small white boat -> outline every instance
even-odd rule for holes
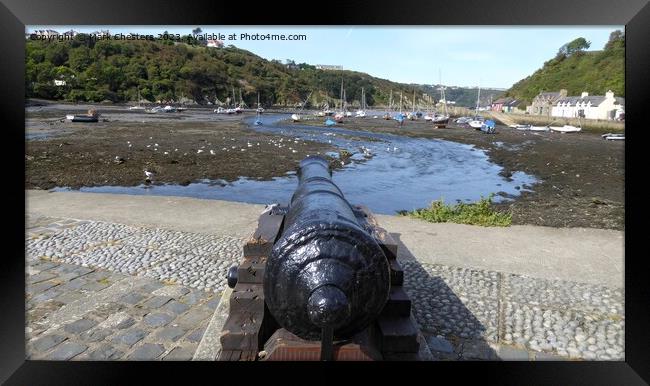
[[[301,121],[302,118],[301,115],[297,114],[293,114],[292,113],[291,118],[294,121],[292,122],[297,122]]]
[[[513,125],[509,126],[517,130],[525,131],[530,130],[531,125],[521,125],[517,124],[519,125]]]
[[[427,121],[432,121],[433,119],[433,117],[431,115],[427,114],[424,116],[424,120]]]
[[[550,130],[548,126],[535,126],[531,125],[529,128],[530,131],[548,131]]]
[[[576,132],[580,132],[581,128],[570,125],[565,125],[561,127],[555,126],[548,126],[549,130],[556,132],[567,133]]]
[[[484,121],[475,119],[468,122],[468,125],[473,128],[477,129],[477,130],[482,128]]]
[[[346,111],[345,114],[346,117],[351,117],[352,115],[352,113],[348,111]]]
[[[358,110],[355,115],[355,117],[360,118],[365,118],[366,116],[366,115],[365,111],[361,110]]]
[[[606,140],[623,140],[625,139],[625,135],[621,133],[609,133],[601,135],[602,138]]]
[[[224,114],[226,113],[226,109],[222,108],[224,107],[219,107],[216,109],[214,109],[214,113],[220,114]]]

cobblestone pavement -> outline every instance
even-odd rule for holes
[[[30,359],[88,360],[189,360],[194,355],[225,287],[225,275],[228,268],[240,259],[242,239],[131,226],[112,223],[29,216],[26,238],[26,256],[27,354]],[[624,315],[622,290],[562,281],[541,280],[518,275],[426,264],[407,258],[402,261],[405,271],[405,287],[414,302],[413,314],[425,334],[434,357],[443,360],[561,360],[565,359],[624,360]]]

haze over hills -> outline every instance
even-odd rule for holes
[[[393,94],[393,108],[398,109],[399,95],[403,95],[403,109],[411,109],[414,90],[417,105],[424,109],[427,105],[426,92],[437,101],[440,97],[440,92],[431,85],[401,84],[360,72],[343,70],[321,70],[310,64],[267,60],[251,52],[234,47],[210,48],[197,42],[179,43],[168,41],[91,40],[81,33],[71,40],[53,41],[30,40],[26,41],[26,97],[86,102],[99,102],[103,101],[122,102],[136,101],[139,93],[141,99],[152,101],[193,101],[200,104],[217,103],[231,103],[234,87],[235,101],[241,97],[248,106],[256,106],[258,91],[263,106],[294,106],[301,103],[311,94],[309,106],[321,106],[327,102],[331,108],[339,103],[342,79],[347,102],[353,105],[359,104],[363,87],[365,91],[367,106],[388,106],[391,90]],[[447,87],[447,101],[456,101],[456,105],[470,107],[476,104],[476,88]],[[503,92],[498,90],[482,90],[482,101]]]
[[[609,40],[601,51],[587,51],[591,44],[582,38],[578,38],[561,47],[555,57],[544,63],[543,67],[531,75],[514,84],[504,95],[523,100],[528,104],[542,91],[557,91],[561,89],[567,89],[568,95],[580,95],[584,90],[591,95],[604,95],[607,90],[612,90],[616,96],[624,96],[625,92],[624,82],[625,60],[625,39],[624,32],[618,30],[611,33]]]

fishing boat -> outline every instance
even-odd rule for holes
[[[72,122],[98,122],[99,113],[97,113],[95,109],[90,109],[87,114],[70,114],[66,115],[66,119],[70,120]]]
[[[365,118],[366,116],[366,110],[365,91],[363,87],[362,88],[361,105],[359,110],[357,111],[355,116],[358,118]]]
[[[327,126],[332,126],[336,124],[336,122],[329,118],[325,121],[324,125],[325,124]]]
[[[168,105],[167,105],[161,110],[164,112],[169,113],[173,112],[177,112],[177,109],[175,107]]]

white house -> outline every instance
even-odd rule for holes
[[[584,92],[579,96],[569,96],[558,99],[552,108],[551,115],[555,117],[562,117],[573,118],[580,117],[590,119],[599,119],[603,120],[612,119],[618,119],[620,114],[624,113],[624,108],[625,102],[624,98],[619,97],[615,97],[613,91],[609,90],[602,96],[589,96],[588,92]]]

